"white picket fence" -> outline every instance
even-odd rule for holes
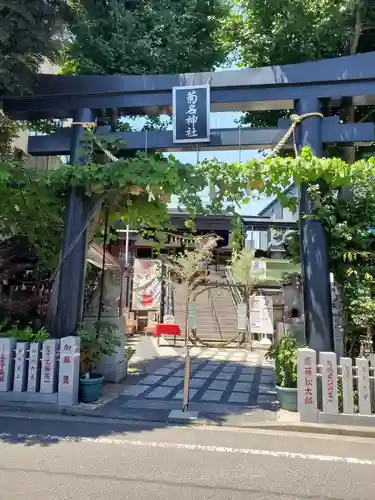
[[[317,361],[317,354],[315,350],[307,348],[298,349],[297,385],[298,389],[298,410],[302,422],[335,423],[351,425],[375,425],[375,355],[371,355],[369,359],[365,358],[356,358],[354,364],[351,358],[340,357],[338,365],[336,353],[322,351],[319,355],[319,365]]]
[[[58,404],[62,406],[71,406],[78,403],[80,352],[80,337],[71,336],[60,339],[50,339],[40,343],[17,342],[17,340],[9,338],[0,338],[0,401],[37,402]]]

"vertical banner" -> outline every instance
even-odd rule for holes
[[[274,335],[273,307],[273,296],[257,295],[252,295],[250,299],[250,321],[251,333],[254,333],[266,335]]]
[[[173,87],[173,143],[189,143],[210,142],[210,85],[199,85],[195,86]]]
[[[146,311],[160,309],[161,291],[161,262],[157,260],[145,259],[135,259],[134,265],[133,286],[133,292],[132,309]]]

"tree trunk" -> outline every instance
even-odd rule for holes
[[[348,55],[356,55],[358,50],[359,43],[362,31],[362,24],[360,7],[359,2],[356,2],[355,11],[355,23],[353,35],[348,46]],[[342,105],[340,116],[344,123],[355,123],[355,107],[353,104],[353,100],[350,96],[342,99],[341,103]],[[342,159],[351,164],[355,162],[355,147],[347,147],[343,148],[343,152]]]

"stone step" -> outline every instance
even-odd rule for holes
[[[224,288],[211,289],[211,298],[204,292],[198,296],[196,302],[196,323],[198,336],[203,339],[220,342],[229,340],[238,334],[237,329],[238,322],[237,311],[233,301],[232,296],[229,290]],[[175,303],[175,319],[178,324],[185,324],[185,306],[186,294],[184,288],[177,286],[174,293]],[[227,280],[212,275],[212,279],[216,281],[221,281],[224,285]],[[221,326],[219,331],[218,324]],[[237,344],[234,340],[233,345]]]
[[[198,328],[218,328],[218,324],[219,325],[221,329],[237,329],[238,324],[237,321],[230,322],[226,323],[227,322],[205,321],[196,321],[196,324]],[[185,320],[185,318],[183,318],[175,317],[175,322],[179,324],[184,324]]]

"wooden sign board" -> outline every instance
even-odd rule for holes
[[[199,85],[195,86],[173,87],[173,143],[191,143],[210,142],[210,85]]]

